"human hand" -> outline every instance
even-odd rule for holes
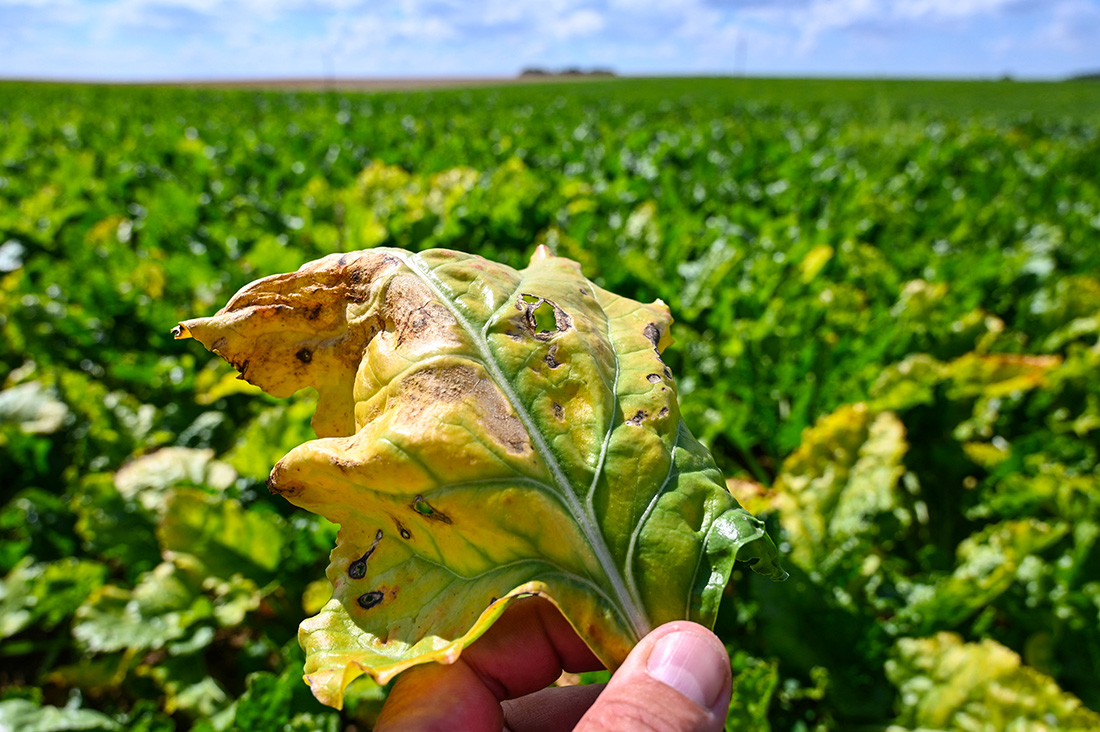
[[[597,670],[603,667],[558,611],[546,600],[533,598],[516,600],[503,616],[452,665],[427,664],[405,671],[394,684],[374,731],[379,732],[562,732],[717,732],[723,729],[731,693],[731,672],[727,653],[717,637],[703,626],[686,621],[671,622],[654,630],[636,646],[608,684],[547,688],[563,671],[576,672]]]

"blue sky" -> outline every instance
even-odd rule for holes
[[[481,0],[229,0],[0,0],[0,77],[123,80],[292,77],[511,76],[525,67],[609,67],[623,74],[705,74],[978,77],[1058,78],[1079,72],[1100,70],[1100,0]]]

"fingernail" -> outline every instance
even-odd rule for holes
[[[706,638],[690,632],[678,632],[667,635],[659,640],[651,652],[647,662],[647,673],[653,678],[673,688],[694,701],[704,709],[711,710],[717,701],[725,685],[725,658],[717,659],[717,650]]]

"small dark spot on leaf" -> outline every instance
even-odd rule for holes
[[[665,377],[669,379],[670,379],[674,378],[670,370],[666,367],[665,366],[664,373]]]
[[[661,409],[658,414],[659,419],[660,418],[664,418],[669,414],[670,410],[667,406]]]
[[[400,536],[404,539],[408,540],[412,538],[411,532],[399,521],[395,519],[395,523],[398,529]]]
[[[367,555],[364,556],[353,562],[349,566],[347,574],[348,574],[349,578],[356,580],[364,578],[366,575],[367,563]]]
[[[633,426],[641,426],[642,422],[649,417],[648,413],[643,410],[638,410],[632,418],[625,420],[626,424]]]
[[[300,361],[304,363],[310,363],[312,359],[312,354],[310,350],[306,348],[301,348],[296,354],[296,358]]]
[[[183,332],[183,325],[178,325],[171,329],[171,335],[175,338],[180,338]]]
[[[660,375],[655,373],[649,373],[646,378],[651,383],[658,383],[661,379]]]
[[[551,348],[544,358],[545,363],[552,369],[558,368],[562,364],[556,358],[556,348]]]
[[[657,348],[660,341],[661,335],[660,330],[655,323],[648,323],[644,328],[643,333],[646,338],[650,340],[654,347]]]
[[[318,304],[310,308],[306,315],[309,320],[314,320],[318,318],[322,310],[322,306]]]
[[[347,254],[343,254],[339,259],[338,261],[338,265],[342,267],[345,266],[348,260],[348,256]]]
[[[562,405],[556,402],[552,402],[552,410],[554,415],[556,419],[560,420],[564,420],[564,409]]]
[[[348,570],[348,576],[352,579],[362,579],[366,574],[368,560],[374,552],[383,536],[383,532],[379,529],[371,546],[359,559],[351,563]]]
[[[497,601],[499,599],[495,596],[492,596],[489,601],[489,605],[491,605]]]
[[[375,590],[364,594],[358,597],[357,602],[363,609],[368,610],[378,605],[384,598],[384,592]]]

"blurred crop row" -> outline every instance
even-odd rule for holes
[[[537,243],[578,261],[596,283],[639,300],[664,299],[677,320],[669,353],[687,424],[714,452],[739,500],[771,523],[792,579],[776,585],[738,576],[718,622],[738,678],[730,729],[1067,729],[1100,729],[1100,177],[1100,86],[784,82],[782,100],[763,82],[666,80],[384,95],[298,94],[0,84],[0,729],[368,729],[386,690],[361,682],[343,713],[317,705],[301,680],[296,624],[328,600],[324,570],[336,527],[266,494],[266,472],[289,448],[310,438],[311,395],[280,402],[263,396],[217,359],[172,340],[169,331],[182,318],[210,314],[246,282],[333,252],[374,246],[455,247],[522,267]],[[964,99],[998,100],[1005,104],[968,112]],[[1066,102],[1043,109],[1038,92]]]

